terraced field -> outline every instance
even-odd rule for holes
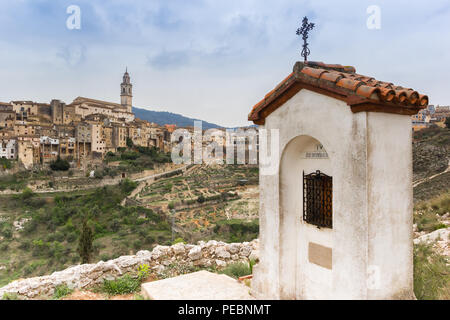
[[[215,232],[215,240],[222,237],[225,241],[230,239],[225,228],[223,233],[218,229],[218,225],[229,225],[247,223],[257,226],[259,193],[258,188],[258,168],[253,166],[236,165],[216,166],[201,166],[194,167],[187,175],[159,180],[147,186],[135,198],[144,206],[153,210],[167,215],[169,221],[173,221],[176,230],[184,240],[193,241],[207,238]]]

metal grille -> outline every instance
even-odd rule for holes
[[[303,171],[303,220],[308,223],[321,227],[332,228],[332,177],[325,174],[318,170],[307,175]]]

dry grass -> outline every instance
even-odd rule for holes
[[[437,254],[432,250],[432,245],[428,244],[420,244],[414,247],[414,291],[418,300],[450,300],[450,268],[448,258]]]

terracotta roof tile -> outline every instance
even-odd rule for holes
[[[386,88],[393,89],[394,87],[393,83],[389,83],[380,81],[377,84],[377,86],[384,88]]]
[[[396,96],[394,101],[399,104],[405,104],[407,102],[407,98],[406,91],[404,90],[395,90]]]
[[[345,76],[339,73],[333,72],[334,73],[327,72],[321,76],[321,79],[324,80],[330,81],[335,83],[342,79]]]
[[[337,86],[348,89],[354,91],[358,89],[358,87],[364,84],[364,82],[347,78],[343,78],[335,84],[337,85]]]
[[[257,103],[253,108],[248,118],[258,124],[264,123],[264,118],[274,110],[280,106],[297,92],[304,88],[334,97],[347,102],[353,112],[370,111],[405,114],[414,114],[428,105],[428,97],[412,89],[408,89],[388,82],[380,81],[368,76],[357,74],[354,67],[335,64],[326,64],[322,62],[307,62],[307,64],[297,62],[292,73],[281,82],[271,91],[265,95],[264,99]]]
[[[426,108],[424,107],[428,106],[429,101],[428,96],[427,96],[423,94],[419,94],[420,104],[421,107]]]
[[[365,85],[360,85],[356,91],[356,95],[357,94],[366,98],[374,100],[380,100],[381,91],[380,90],[378,87],[374,87]]]
[[[419,95],[417,91],[408,90],[407,92],[406,92],[409,103],[416,105],[416,104],[419,99]]]
[[[328,71],[323,69],[319,69],[307,67],[304,67],[301,72],[315,78],[319,79],[323,74],[328,73],[329,73]]]
[[[395,91],[392,89],[384,87],[379,87],[381,95],[383,100],[389,102],[393,101],[393,100],[395,96]]]

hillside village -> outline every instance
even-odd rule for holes
[[[428,128],[433,125],[441,127],[445,127],[445,123],[446,119],[450,117],[450,106],[441,106],[429,105],[428,107],[420,111],[416,114],[412,116],[413,131],[417,131],[426,128]]]
[[[82,262],[76,248],[81,235],[80,226],[85,219],[94,233],[92,262],[105,261],[133,253],[137,250],[150,250],[154,247],[175,245],[180,249],[186,241],[192,242],[209,239],[246,242],[258,237],[257,207],[258,167],[245,165],[208,166],[200,164],[185,165],[172,163],[169,151],[180,141],[172,142],[172,134],[180,127],[172,123],[161,125],[136,118],[132,108],[132,86],[129,73],[125,72],[121,86],[121,104],[80,97],[69,104],[53,99],[50,104],[21,101],[0,104],[0,286],[23,277],[43,276]],[[183,270],[193,270],[198,268],[164,260],[164,264],[151,264],[150,276],[155,272],[174,275]],[[245,250],[239,255],[240,247],[232,249],[234,255],[212,261],[200,267],[224,267],[225,261],[234,262],[249,256],[253,249],[244,243]],[[196,129],[192,125],[183,127],[184,132],[193,137]],[[219,147],[226,147],[226,135],[218,139]],[[190,144],[193,155],[195,142],[191,139]],[[209,143],[202,137],[201,148]],[[233,147],[239,148],[240,142],[234,142]],[[215,129],[224,134],[225,128]],[[187,245],[185,254],[192,248]],[[8,298],[1,292],[0,298]],[[206,130],[199,129],[202,136]],[[242,144],[248,150],[248,143]],[[40,293],[36,298],[44,297]]]
[[[69,104],[55,99],[49,103],[41,103],[30,101],[12,101],[8,103],[0,102],[0,158],[12,160],[17,160],[27,169],[31,169],[34,165],[45,164],[54,161],[59,157],[75,163],[78,168],[87,160],[103,159],[108,152],[116,153],[118,149],[127,147],[127,140],[136,146],[146,147],[150,148],[154,147],[166,152],[170,151],[170,134],[174,129],[174,125],[161,126],[154,123],[136,118],[132,111],[132,85],[128,71],[123,74],[123,80],[120,86],[121,103],[107,102],[89,98],[78,97]]]

